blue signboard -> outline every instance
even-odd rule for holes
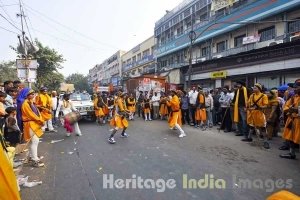
[[[260,0],[253,3],[246,5],[242,8],[226,16],[221,18],[214,22],[212,21],[194,30],[198,36],[203,35],[196,40],[196,43],[204,41],[211,38],[222,34],[238,28],[245,25],[240,23],[241,22],[246,23],[250,21],[256,21],[287,10],[293,7],[300,5],[300,0]],[[157,57],[161,57],[163,56],[179,50],[185,48],[189,45],[190,41],[187,33],[157,48]]]
[[[113,86],[117,86],[118,84],[119,77],[112,77],[111,80],[111,82]]]
[[[133,67],[144,64],[150,62],[154,61],[154,56],[152,55],[147,55],[149,56],[144,56],[142,59],[131,64],[125,65],[124,67],[124,71],[126,71],[132,68]]]

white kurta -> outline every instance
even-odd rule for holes
[[[73,105],[71,101],[67,101],[63,100],[65,101],[60,101],[58,107],[57,106],[56,117],[58,118],[60,110],[64,115],[65,115],[69,113],[74,111],[75,112],[77,111],[75,107]],[[81,129],[80,131],[79,126],[77,122],[75,123],[74,124],[75,133],[81,135]]]

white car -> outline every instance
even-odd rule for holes
[[[94,105],[90,95],[87,93],[82,93],[77,92],[70,94],[70,102],[71,100],[74,106],[80,114],[82,118],[90,119],[91,120],[95,120],[96,118],[95,119]]]

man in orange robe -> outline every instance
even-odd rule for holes
[[[44,130],[42,131],[48,130],[51,132],[56,132],[58,131],[54,129],[52,123],[52,98],[47,94],[48,90],[45,86],[40,89],[40,93],[36,96],[35,103],[41,113],[41,115],[43,118],[45,122],[45,123],[42,129]]]
[[[284,154],[280,155],[281,158],[294,159],[296,159],[295,148],[295,144],[300,144],[300,79],[297,79],[294,84],[294,87],[295,95],[288,100],[284,106],[284,110],[287,114],[287,119],[282,137],[290,143],[290,151],[288,154]]]
[[[23,103],[21,108],[23,125],[24,140],[31,143],[30,146],[30,160],[34,162],[31,164],[35,167],[41,167],[45,164],[41,162],[38,156],[38,149],[39,139],[43,134],[42,127],[44,123],[44,120],[41,114],[38,109],[34,104],[33,102],[34,96],[34,91],[30,89],[27,93],[27,97],[25,101]]]
[[[253,89],[253,93],[249,98],[247,104],[247,124],[249,125],[250,129],[247,138],[242,139],[242,141],[247,142],[252,142],[252,134],[254,134],[257,130],[261,131],[264,127],[264,131],[266,127],[266,118],[264,113],[264,109],[266,109],[268,105],[268,96],[262,93],[262,89],[263,89],[261,84],[258,83],[254,85]],[[264,147],[268,149],[269,147],[268,143],[264,142]]]
[[[119,129],[123,129],[121,135],[122,138],[127,138],[128,136],[127,132],[126,134],[125,132],[129,125],[129,124],[126,118],[127,113],[129,113],[129,112],[126,108],[126,103],[124,99],[125,94],[120,91],[117,98],[115,102],[115,110],[114,117],[111,119],[110,124],[110,125],[114,127],[112,130],[112,132],[108,140],[108,142],[112,144],[116,143],[114,136]]]
[[[202,130],[206,130],[207,126],[206,125],[207,116],[206,115],[205,98],[205,96],[203,92],[203,90],[201,86],[198,86],[198,94],[196,102],[196,108],[195,117],[195,121],[196,121],[194,126],[196,127],[194,128],[200,127],[202,121]]]
[[[180,132],[180,133],[179,137],[181,138],[186,136],[185,132],[182,129],[179,124],[180,123],[179,121],[181,116],[180,107],[180,102],[178,97],[175,91],[173,90],[172,89],[171,94],[172,98],[170,99],[166,102],[169,107],[171,108],[171,112],[169,116],[169,120],[168,121],[170,129],[174,129],[175,126]]]
[[[94,106],[95,114],[97,118],[97,120],[100,125],[104,125],[103,120],[103,119],[105,115],[103,111],[103,109],[105,105],[103,101],[101,92],[99,92],[98,91],[97,96],[94,100]]]

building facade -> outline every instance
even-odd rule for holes
[[[121,82],[122,64],[121,58],[125,51],[119,50],[111,56],[103,61],[101,64],[98,64],[91,69],[89,71],[88,77],[90,85],[94,84],[98,84],[100,86],[107,86],[111,84],[112,84],[113,87],[117,87],[121,86]]]
[[[260,82],[267,87],[275,87],[280,84],[285,83],[294,79],[295,75],[300,77],[300,61],[297,57],[296,47],[290,51],[288,56],[283,53],[284,49],[298,44],[293,41],[299,38],[300,28],[300,0],[234,0],[230,1],[224,0],[186,0],[167,14],[155,24],[155,36],[157,40],[157,57],[158,71],[162,73],[166,71],[175,71],[180,74],[184,83],[188,83],[188,70],[190,51],[190,33],[193,29],[196,37],[192,47],[192,64],[191,79],[193,84],[201,84],[205,87],[219,87],[225,84],[230,84],[237,79],[242,79],[251,84],[254,82]],[[232,65],[225,62],[226,59],[233,60],[235,57],[240,59],[240,64]],[[254,57],[251,62],[246,62],[242,59],[250,59],[242,56],[250,52]],[[283,63],[273,58],[281,57]],[[265,58],[259,58],[259,55],[265,55]],[[271,52],[277,49],[277,53]],[[254,62],[257,58],[260,62]],[[281,45],[284,43],[288,43],[288,45]],[[264,49],[265,53],[259,50]]]
[[[143,42],[139,44],[126,53],[122,56],[122,74],[124,78],[136,77],[141,76],[147,74],[154,74],[156,69],[155,62],[155,42],[154,35]]]

